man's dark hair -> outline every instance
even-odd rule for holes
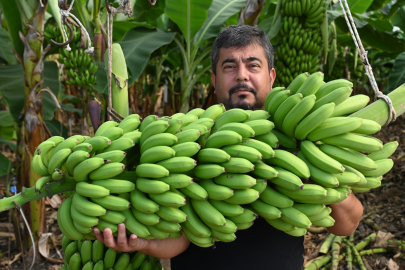
[[[274,57],[273,52],[273,48],[266,34],[259,28],[247,25],[231,25],[221,30],[218,36],[214,42],[210,55],[211,59],[212,70],[215,76],[216,74],[216,66],[219,60],[219,54],[221,48],[228,48],[232,47],[237,48],[241,48],[245,47],[249,45],[256,44],[260,45],[264,50],[268,63],[269,72],[273,67]]]

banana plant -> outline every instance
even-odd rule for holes
[[[245,0],[203,0],[199,1],[185,0],[166,0],[165,14],[179,27],[180,31],[183,36],[176,35],[174,41],[178,47],[182,59],[183,65],[181,75],[181,105],[180,112],[187,112],[189,109],[189,101],[191,93],[201,76],[207,72],[211,67],[209,63],[200,68],[203,62],[208,57],[211,50],[211,44],[206,42],[217,35],[221,27],[227,19],[238,12],[245,4]]]

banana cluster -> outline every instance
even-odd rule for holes
[[[102,231],[109,227],[116,236],[118,224],[124,223],[129,232],[146,239],[178,238],[184,233],[191,242],[202,247],[212,246],[216,241],[229,242],[236,240],[236,231],[250,228],[257,217],[261,216],[274,227],[294,236],[303,236],[310,225],[329,227],[334,225],[330,205],[344,200],[353,192],[365,192],[381,185],[382,176],[392,168],[393,163],[389,156],[396,150],[398,142],[383,143],[370,136],[380,130],[380,125],[370,120],[347,116],[365,107],[370,99],[364,95],[351,96],[351,82],[340,79],[325,83],[323,73],[317,72],[309,76],[306,72],[297,76],[287,88],[279,87],[272,90],[265,100],[265,110],[252,111],[237,109],[226,110],[221,103],[205,109],[194,109],[186,114],[180,113],[159,118],[155,115],[148,116],[141,122],[137,114],[126,117],[120,124],[110,121],[103,123],[92,138],[78,135],[65,139],[55,136],[40,144],[34,154],[31,168],[42,177],[35,183],[38,191],[48,181],[70,181],[77,183],[75,193],[63,202],[58,212],[59,226],[66,237],[76,241],[95,238],[91,227],[97,227]],[[311,180],[314,184],[307,183],[302,179]]]
[[[45,27],[44,36],[48,44],[50,39],[52,39],[56,42],[59,43],[63,43],[63,40],[62,35],[60,31],[57,27],[50,23]],[[81,35],[81,29],[73,25],[70,26],[73,28],[73,38],[72,42],[75,43],[79,41],[80,41]],[[65,24],[64,29],[69,39],[70,32],[67,26]]]
[[[63,234],[62,239],[62,246],[64,253],[64,261],[65,265],[60,270],[102,270],[106,269],[123,270],[162,270],[162,266],[158,258],[144,254],[140,252],[126,253],[119,252],[105,246],[105,245],[94,238],[84,239],[77,241],[72,240]]]
[[[61,47],[58,61],[60,64],[64,64],[66,68],[66,73],[70,78],[64,82],[69,85],[77,85],[82,86],[89,90],[91,90],[96,81],[95,73],[98,69],[98,65],[93,62],[93,60],[89,54],[84,52],[84,49],[76,49],[71,51],[67,51]]]
[[[278,59],[276,63],[277,76],[279,85],[287,85],[296,77],[301,73],[306,72],[312,73],[319,70],[319,53],[322,46],[322,37],[320,29],[320,25],[326,18],[326,0],[288,0],[283,2],[281,7],[282,23],[280,30],[280,34],[281,42],[276,51]]]

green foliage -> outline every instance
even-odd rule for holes
[[[403,84],[405,83],[405,52],[403,52],[396,58],[392,71],[389,76],[388,82],[387,91],[391,91],[397,88]]]

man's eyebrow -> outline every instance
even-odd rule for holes
[[[249,57],[242,60],[244,62],[248,62],[257,61],[261,63],[263,62],[258,58],[256,57]],[[229,58],[225,59],[222,63],[222,65],[226,64],[227,63],[235,63],[236,61],[236,59],[234,58]]]

